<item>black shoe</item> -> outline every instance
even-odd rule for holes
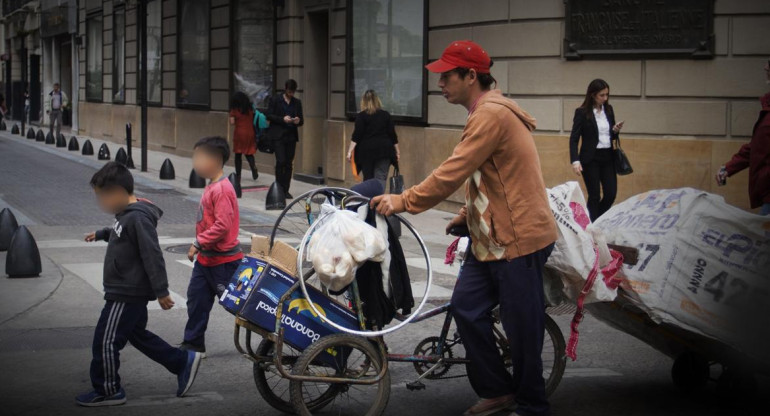
[[[201,353],[201,358],[206,358],[206,350],[205,346],[201,346],[195,345],[185,341],[179,345],[179,349],[180,349],[184,351],[190,351],[197,352]]]
[[[290,193],[286,192],[285,194],[285,198],[289,200],[293,200],[294,198]]]
[[[259,173],[257,169],[255,168],[256,169],[252,169],[252,178],[255,182],[258,179],[259,175]]]

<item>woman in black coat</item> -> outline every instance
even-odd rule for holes
[[[595,79],[588,86],[584,102],[575,112],[570,139],[570,156],[573,170],[578,176],[582,175],[588,192],[587,206],[592,223],[613,205],[617,192],[617,179],[613,155],[613,141],[619,140],[619,134],[624,122],[616,123],[613,107],[609,103],[609,85],[603,79]],[[578,153],[578,144],[582,136],[582,142]]]
[[[349,162],[354,157],[357,168],[363,173],[364,180],[377,179],[385,187],[389,171],[390,165],[400,159],[400,154],[396,132],[390,115],[387,111],[383,110],[381,101],[374,90],[367,90],[362,97],[360,105],[361,111],[357,114],[351,143],[347,156]]]

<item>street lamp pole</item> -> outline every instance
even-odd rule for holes
[[[148,86],[147,77],[147,65],[148,67],[147,56],[147,0],[140,0],[138,3],[139,8],[140,36],[140,42],[141,46],[140,53],[140,60],[141,64],[140,71],[140,88],[141,110],[140,120],[141,126],[141,171],[146,173],[148,169],[147,152],[148,141],[147,136],[147,121],[148,117],[147,112],[147,100],[148,102],[147,91]]]

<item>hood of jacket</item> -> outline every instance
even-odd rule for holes
[[[154,226],[157,226],[158,221],[163,216],[163,211],[158,207],[148,200],[139,198],[137,202],[129,205],[120,213],[115,217],[119,220],[126,215],[133,212],[142,214],[148,217],[152,221]]]
[[[496,89],[488,92],[479,98],[478,106],[493,104],[494,105],[501,105],[506,107],[518,117],[530,131],[534,131],[536,128],[536,119],[524,110],[514,101],[502,95],[501,91]]]

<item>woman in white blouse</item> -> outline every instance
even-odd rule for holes
[[[617,192],[617,178],[614,164],[613,149],[613,140],[619,140],[619,134],[624,122],[616,123],[613,109],[609,102],[609,85],[603,79],[595,79],[589,84],[583,104],[575,110],[570,140],[570,156],[574,172],[579,176],[583,176],[588,194],[587,206],[592,223],[611,207],[614,202]],[[578,145],[582,136],[582,142],[578,152]]]

